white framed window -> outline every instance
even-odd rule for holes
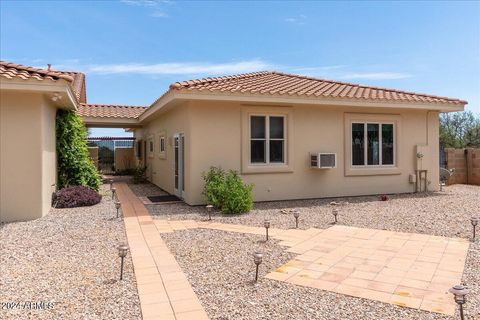
[[[395,122],[383,122],[368,121],[364,122],[360,121],[353,121],[351,124],[351,165],[356,168],[361,167],[392,167],[396,165],[395,161],[396,151]]]
[[[166,152],[167,148],[166,141],[166,133],[164,130],[157,135],[158,137],[158,154],[159,158],[164,159],[166,159]]]
[[[153,157],[154,153],[154,140],[153,136],[150,136],[147,141],[147,147],[148,155],[149,157]]]
[[[286,164],[286,116],[282,115],[262,115],[252,114],[249,118],[249,163],[252,165]]]
[[[160,136],[159,141],[159,152],[161,153],[165,152],[165,138],[164,136]]]

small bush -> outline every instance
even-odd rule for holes
[[[145,174],[147,169],[146,165],[145,167],[138,166],[138,167],[134,169],[133,174],[133,183],[138,184],[146,181],[146,176]]]
[[[223,202],[222,208],[222,212],[227,213],[243,213],[247,212],[251,210],[253,206],[253,200],[252,193],[253,185],[244,183],[239,175],[237,171],[229,171],[225,179],[225,185],[226,187]]]
[[[211,167],[207,173],[203,175],[205,182],[204,190],[203,193],[208,204],[211,204],[217,208],[221,209],[225,213],[244,213],[250,211],[253,206],[253,202],[252,191],[253,185],[245,184],[237,172],[232,170],[227,173],[221,168]]]
[[[210,204],[217,208],[222,208],[225,192],[226,187],[225,182],[225,173],[223,169],[214,167],[211,167],[208,172],[203,174],[203,178],[205,182],[204,190],[203,193],[205,197],[207,204]]]
[[[101,201],[102,196],[92,189],[88,187],[82,186],[74,186],[65,188],[64,188],[56,192],[53,197],[53,206],[59,208],[70,208],[95,205]]]

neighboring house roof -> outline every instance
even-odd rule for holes
[[[48,69],[44,69],[21,65],[4,61],[0,61],[0,77],[8,79],[15,79],[28,80],[32,79],[40,81],[53,81],[64,80],[69,83],[78,102],[85,103],[86,101],[85,74],[79,72],[61,71]]]
[[[140,106],[114,105],[98,104],[86,104],[82,103],[77,110],[78,114],[84,117],[105,118],[123,118],[134,119],[139,117],[148,107]]]
[[[194,91],[199,92],[206,91],[211,93],[228,94],[237,94],[283,96],[290,96],[318,98],[329,98],[336,99],[381,101],[398,102],[456,104],[465,104],[468,102],[458,99],[419,93],[349,83],[336,81],[319,79],[311,77],[283,73],[272,71],[263,71],[230,76],[216,77],[185,81],[173,83],[170,87],[170,90],[186,91]]]

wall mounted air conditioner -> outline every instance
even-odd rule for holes
[[[337,164],[336,153],[311,153],[310,156],[310,164],[311,168],[324,169],[329,169],[336,168]]]

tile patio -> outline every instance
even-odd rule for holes
[[[270,238],[278,240],[280,245],[288,247],[287,251],[298,254],[295,258],[265,276],[270,279],[310,287],[401,306],[450,315],[454,314],[455,304],[448,290],[455,284],[460,283],[470,242],[463,239],[335,225],[327,229],[269,229]],[[232,232],[265,235],[265,228],[219,223],[214,221],[174,220],[153,219],[144,206],[125,183],[117,184],[118,197],[122,204],[127,235],[134,265],[142,310],[145,319],[209,319],[177,262],[164,243],[160,234],[189,229],[204,228]]]

